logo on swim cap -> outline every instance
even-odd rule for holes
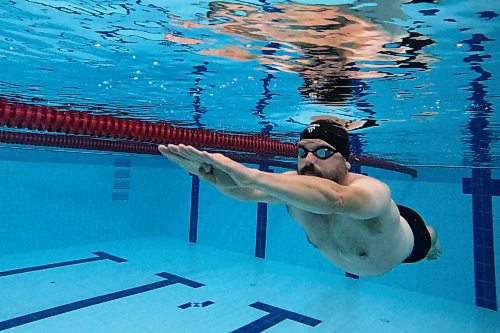
[[[314,123],[311,124],[305,129],[309,132],[307,133],[311,133],[318,127],[320,127],[320,124]]]

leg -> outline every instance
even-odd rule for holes
[[[428,253],[427,255],[427,259],[430,260],[435,260],[439,258],[441,254],[441,250],[439,242],[437,238],[437,234],[435,230],[431,227],[427,225],[427,228],[431,237],[431,248]]]

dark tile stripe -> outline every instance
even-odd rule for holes
[[[36,271],[49,269],[78,264],[86,263],[103,260],[111,260],[119,263],[128,261],[127,260],[108,254],[104,252],[95,252],[96,257],[89,258],[69,261],[62,262],[30,267],[23,268],[0,272],[0,277],[11,275],[19,274]]]
[[[265,258],[266,252],[267,227],[268,215],[268,207],[267,203],[261,203],[259,202],[257,206],[257,212],[256,229],[255,256],[259,258]],[[268,165],[261,164],[258,169],[265,172],[273,172]]]
[[[70,303],[45,310],[39,311],[0,322],[0,331],[19,326],[36,321],[69,312],[107,302],[126,297],[150,291],[172,285],[178,283],[194,288],[198,288],[204,285],[203,284],[164,272],[156,274],[158,276],[167,279],[166,281],[162,281],[124,290]]]
[[[267,210],[267,203],[258,203],[257,214],[257,220],[256,241],[255,256],[259,258],[265,258],[266,248],[267,226],[267,217],[268,219]]]
[[[317,319],[286,310],[273,306],[261,302],[257,302],[250,305],[250,306],[255,308],[269,313],[269,314],[250,323],[232,332],[233,333],[258,333],[270,328],[274,326],[287,319],[291,320],[313,327],[317,326],[321,321]]]
[[[496,294],[496,281],[495,270],[494,247],[493,214],[492,198],[498,190],[495,190],[495,185],[498,185],[498,180],[491,180],[491,170],[485,169],[472,169],[472,178],[463,178],[463,194],[472,194],[473,228],[474,250],[475,293],[476,291],[476,306],[483,307],[492,310],[498,310]]]
[[[189,241],[189,242],[193,243],[197,243],[197,227],[198,223],[199,203],[199,184],[200,182],[198,177],[194,175],[191,175],[192,177],[191,204],[190,217]]]

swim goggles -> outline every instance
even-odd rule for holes
[[[337,152],[339,152],[334,148],[332,148],[324,146],[320,146],[314,149],[315,150],[310,150],[306,148],[303,146],[299,145],[297,149],[298,156],[301,158],[305,158],[308,154],[309,153],[311,153],[316,157],[323,160],[327,159]]]

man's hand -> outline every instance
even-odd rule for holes
[[[201,151],[191,146],[179,145],[178,148],[178,153],[185,158],[193,161],[197,161],[201,165],[208,165],[212,167],[212,169],[221,172],[223,177],[228,176],[237,187],[245,188],[251,186],[252,181],[260,171],[255,169],[248,168],[241,164],[219,153],[210,153],[205,151]],[[219,173],[213,173],[218,177]]]
[[[258,170],[249,168],[221,154],[201,151],[191,146],[187,146],[182,144],[176,145],[170,144],[166,146],[160,144],[159,148],[160,152],[166,157],[183,168],[216,186],[221,192],[238,200],[243,201],[274,203],[284,204],[285,202],[276,197],[263,192],[252,187],[252,182],[264,173]]]
[[[183,145],[174,145],[170,144],[166,146],[160,145],[158,148],[162,155],[186,170],[191,173],[216,186],[221,189],[226,189],[237,188],[238,186],[232,178],[228,174],[205,162],[199,156],[202,152],[192,147]]]
[[[194,160],[188,159],[179,154],[176,146],[172,145],[164,146],[166,145],[160,145],[158,148],[162,155],[166,157],[171,161],[177,164],[182,168],[193,174],[200,176],[200,169],[203,166],[199,162]],[[206,170],[205,168],[201,170]]]

